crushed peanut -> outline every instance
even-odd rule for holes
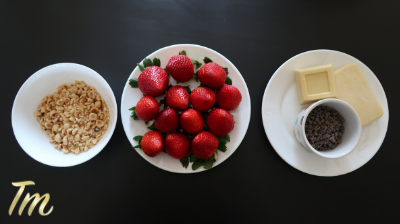
[[[39,105],[38,110],[34,113],[43,130],[50,135],[50,143],[53,143],[54,147],[66,154],[70,153],[77,154],[87,151],[98,143],[106,132],[110,118],[110,114],[106,103],[101,97],[94,87],[85,84],[85,82],[76,80],[74,84],[65,83],[58,87],[56,92],[43,98]]]

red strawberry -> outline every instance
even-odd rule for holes
[[[175,110],[184,110],[188,108],[189,102],[189,94],[184,87],[183,87],[179,85],[174,85],[176,86],[172,86],[167,92],[166,97],[166,101],[168,106]]]
[[[178,114],[172,109],[171,108],[167,108],[160,112],[156,118],[155,123],[156,128],[161,132],[166,133],[171,132],[177,128],[179,124]]]
[[[166,69],[168,72],[176,81],[183,82],[190,80],[193,76],[194,74],[194,67],[192,62],[190,58],[184,55],[176,55],[171,57],[167,65],[166,64]]]
[[[233,130],[234,126],[234,120],[231,114],[225,110],[220,108],[218,108],[209,112],[206,121],[207,126],[210,131],[217,136],[224,136],[226,135]]]
[[[204,125],[204,121],[202,116],[200,112],[194,109],[188,109],[181,114],[180,119],[180,125],[183,130],[191,134],[195,134],[199,132],[203,129]]]
[[[235,86],[230,85],[226,85],[217,91],[217,102],[220,107],[228,111],[236,109],[239,105],[242,99],[242,96],[240,92]]]
[[[154,119],[157,115],[159,111],[159,106],[157,101],[154,97],[150,96],[145,96],[140,99],[135,108],[135,112],[138,117],[142,120],[145,121],[149,121]]]
[[[164,140],[162,136],[159,132],[155,131],[151,131],[144,134],[144,135],[140,143],[142,149],[145,154],[150,157],[154,157],[164,150]]]
[[[191,92],[190,99],[191,102],[193,107],[194,108],[202,112],[206,112],[207,111],[213,107],[216,101],[216,96],[214,91],[206,87],[199,87],[197,88],[196,88]]]
[[[191,150],[196,157],[200,159],[206,159],[212,156],[216,150],[219,144],[217,137],[213,134],[207,131],[202,131],[195,136],[192,142]]]
[[[226,73],[224,69],[219,65],[215,63],[211,62],[206,64],[201,67],[198,73],[198,77],[200,81],[203,85],[212,89],[217,89],[222,87],[225,83],[227,74]]]
[[[188,155],[190,151],[190,141],[188,137],[184,134],[180,132],[169,133],[165,140],[165,147],[167,154],[176,159],[181,159]]]
[[[153,96],[155,97],[164,94],[168,86],[169,82],[169,78],[167,73],[161,68],[157,66],[150,66],[145,69],[139,76],[138,81],[138,86],[141,92],[145,95]]]

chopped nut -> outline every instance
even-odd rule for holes
[[[68,144],[68,141],[67,136],[64,136],[63,140],[63,144],[66,145]]]
[[[70,127],[70,124],[68,123],[64,123],[64,127],[62,128],[67,129],[71,128]]]
[[[58,131],[59,127],[59,126],[57,123],[55,126],[54,124],[52,129],[54,132]]]
[[[80,137],[79,134],[76,134],[74,138],[74,139],[76,142],[80,141]]]
[[[96,126],[100,128],[104,126],[105,123],[101,120],[97,120],[96,122]]]
[[[52,129],[53,127],[53,123],[47,122],[46,121],[45,126],[47,129]]]
[[[50,117],[55,118],[55,116],[57,113],[57,111],[56,110],[52,110],[51,112],[50,110]]]
[[[56,135],[54,140],[59,143],[61,142],[61,138],[60,134],[58,134]]]
[[[100,108],[101,106],[101,100],[100,102],[99,100],[95,102],[95,107]]]
[[[93,113],[90,113],[89,118],[91,120],[96,120],[97,119],[97,115]]]
[[[37,111],[33,114],[36,116],[42,116],[42,112],[41,111]]]
[[[90,112],[96,114],[98,114],[99,110],[97,107],[93,107]]]
[[[64,105],[64,100],[63,99],[59,99],[57,102],[57,105],[61,105],[60,106]]]

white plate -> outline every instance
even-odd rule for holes
[[[189,44],[182,44],[178,45],[174,45],[162,48],[158,50],[146,57],[152,59],[157,56],[161,61],[161,67],[164,68],[173,55],[177,55],[181,51],[185,49],[187,56],[204,64],[203,59],[206,56],[223,67],[227,67],[229,72],[228,76],[232,79],[232,84],[239,89],[242,95],[242,100],[239,106],[236,110],[230,112],[234,117],[236,123],[233,131],[229,133],[231,142],[227,143],[227,152],[218,152],[218,158],[213,167],[217,166],[228,158],[236,149],[240,144],[246,133],[250,119],[250,96],[245,82],[239,71],[236,68],[227,58],[215,51],[202,46]],[[121,116],[122,122],[127,138],[133,146],[139,144],[132,137],[144,134],[150,131],[142,120],[134,120],[130,117],[131,113],[130,108],[136,105],[143,95],[138,88],[131,88],[129,84],[129,79],[137,78],[141,72],[136,66],[126,82],[121,101]],[[157,156],[152,158],[145,155],[141,149],[135,149],[139,154],[150,163],[160,168],[171,172],[182,173],[193,173],[206,170],[202,167],[193,171],[190,163],[186,170],[178,160],[174,159],[165,153],[162,153]],[[184,86],[190,85],[192,90],[201,84],[193,80],[178,84]],[[174,86],[177,82],[171,77],[170,82]],[[159,101],[164,98],[165,94],[155,98]],[[152,125],[152,121],[147,125]]]
[[[61,167],[68,167],[83,163],[95,156],[104,148],[110,139],[114,131],[117,119],[117,106],[115,97],[110,87],[103,77],[93,70],[85,66],[72,63],[60,63],[45,67],[35,73],[27,79],[20,89],[15,98],[12,110],[12,125],[15,137],[20,145],[27,154],[39,162],[52,166]],[[93,86],[99,92],[101,96],[106,102],[110,112],[110,117],[109,126],[105,134],[97,145],[87,151],[77,155],[73,154],[64,154],[60,151],[54,148],[53,144],[49,143],[49,135],[44,132],[41,127],[34,114],[43,98],[57,91],[57,87],[64,83],[74,83],[76,80],[83,81],[87,84]]]
[[[341,52],[329,50],[315,50],[302,53],[293,57],[280,66],[271,78],[267,86],[263,97],[262,110],[263,125],[267,136],[271,144],[279,155],[289,164],[295,168],[306,173],[319,176],[335,176],[348,173],[357,169],[366,163],[373,157],[380,147],[386,134],[389,118],[389,114],[387,100],[383,89],[379,81],[372,71],[365,65],[354,57]],[[383,109],[384,113],[382,117],[367,126],[363,127],[360,140],[356,148],[349,154],[343,158],[335,159],[325,159],[307,151],[295,138],[293,132],[293,125],[294,119],[301,109],[305,108],[309,104],[299,105],[294,70],[298,69],[333,63],[335,69],[347,64],[352,63],[356,64],[360,69],[369,85]]]

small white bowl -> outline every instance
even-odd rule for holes
[[[110,139],[115,129],[117,118],[117,106],[115,97],[110,87],[103,77],[93,70],[85,66],[72,63],[61,63],[48,66],[38,71],[28,78],[17,93],[12,110],[12,125],[15,137],[22,148],[27,154],[36,160],[44,164],[57,167],[66,167],[80,164],[90,159],[99,153],[106,145]],[[34,112],[37,111],[39,104],[44,97],[57,91],[57,87],[64,83],[74,83],[76,80],[83,81],[87,84],[95,87],[102,97],[106,102],[110,112],[110,119],[108,128],[105,134],[97,145],[87,151],[77,155],[73,154],[64,154],[56,149],[49,141],[49,135],[42,130],[40,124],[36,119]]]
[[[322,157],[332,159],[340,158],[345,156],[351,152],[357,145],[359,141],[361,134],[362,128],[360,119],[357,113],[353,107],[344,101],[338,99],[330,98],[315,102],[304,109],[299,113],[295,120],[294,126],[294,130],[296,138],[305,148],[314,153]],[[306,137],[305,128],[305,124],[308,116],[311,111],[316,107],[322,105],[327,106],[338,111],[345,120],[343,123],[344,127],[344,132],[342,136],[342,143],[338,145],[335,149],[327,151],[318,151],[311,146]]]

